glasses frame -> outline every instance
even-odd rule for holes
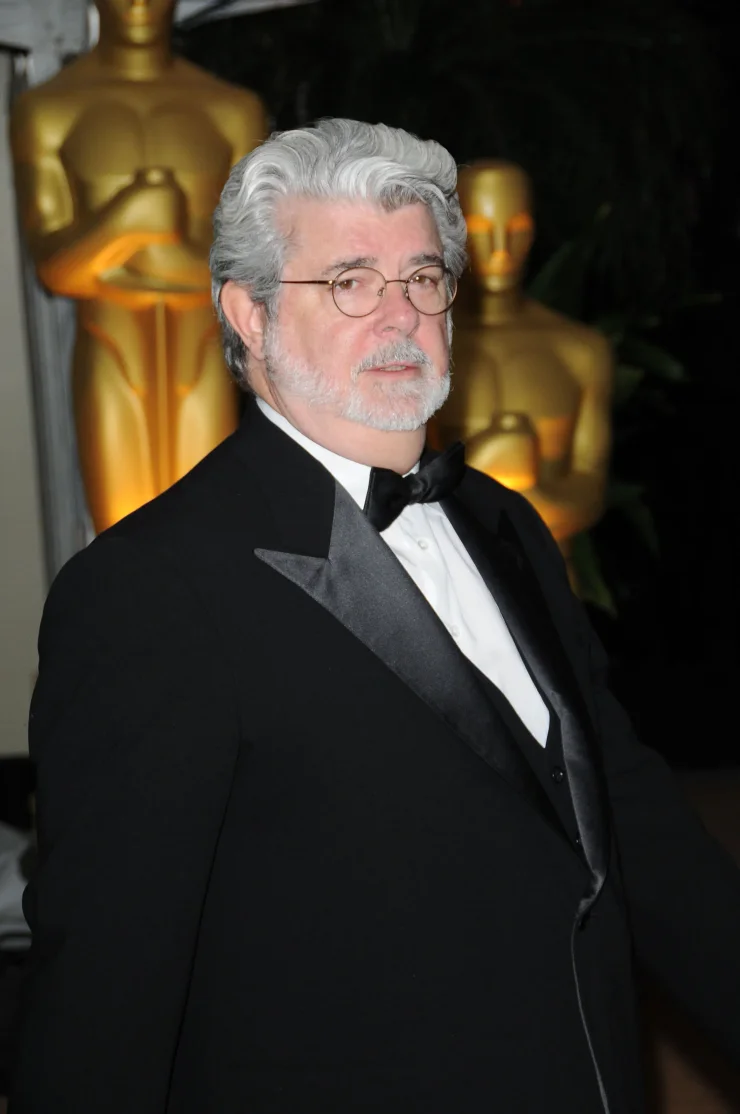
[[[426,316],[438,316],[449,311],[457,295],[458,284],[452,272],[444,265],[432,263],[428,263],[417,268],[407,279],[388,279],[379,271],[375,268],[359,265],[346,268],[339,273],[334,279],[324,280],[279,280],[280,284],[297,285],[320,285],[327,286],[331,289],[333,301],[336,307],[343,315],[353,319],[362,319],[370,315],[378,309],[384,296],[388,285],[398,282],[404,286],[404,295],[416,311]],[[349,314],[339,306],[336,300],[336,288],[344,275],[357,270],[367,270],[377,274],[383,283],[382,290],[378,292],[378,303],[365,314]],[[431,313],[419,309],[410,297],[409,290],[409,285],[416,276],[428,268],[433,266],[440,267],[444,275],[450,277],[454,282],[454,290],[448,304],[441,310]]]

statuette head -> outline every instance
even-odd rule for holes
[[[176,0],[95,0],[100,16],[100,31],[101,37],[113,38],[133,45],[146,46],[154,42],[164,34],[169,34],[171,19]]]
[[[461,169],[458,180],[458,192],[468,231],[468,249],[473,273],[478,283],[488,290],[495,292],[506,290],[518,285],[534,238],[534,225],[531,183],[525,171],[514,163],[489,159]]]

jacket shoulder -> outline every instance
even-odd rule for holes
[[[548,580],[554,575],[555,581],[562,586],[568,583],[567,573],[562,555],[548,527],[535,509],[521,493],[510,489],[478,470],[468,467],[460,489],[460,495],[479,520],[488,528],[498,530],[503,515],[508,520],[515,532],[522,548],[541,576]]]
[[[467,466],[460,491],[464,499],[474,505],[476,511],[487,517],[498,515],[502,512],[506,513],[518,528],[533,529],[537,532],[544,530],[549,536],[549,531],[537,512],[522,494],[506,487],[498,481],[478,470]]]
[[[217,546],[224,532],[237,522],[241,532],[248,531],[251,523],[260,518],[263,501],[257,480],[234,451],[232,436],[221,444],[171,487],[100,535],[98,540],[123,539],[146,546],[177,548],[184,557],[187,552],[198,552]]]
[[[238,537],[240,547],[249,545],[253,527],[263,521],[262,500],[248,470],[233,452],[227,439],[172,487],[97,536],[87,547],[72,557],[57,575],[51,589],[45,611],[72,608],[78,611],[85,601],[94,612],[96,600],[110,599],[123,589],[126,596],[140,594],[150,600],[165,584],[168,590],[162,592],[157,611],[161,610],[177,582],[197,583],[200,578],[192,573],[197,569],[231,566],[226,557]]]

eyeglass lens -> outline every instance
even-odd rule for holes
[[[340,273],[331,288],[336,305],[346,315],[356,317],[367,316],[377,308],[386,292],[386,281],[383,275],[375,269],[360,267],[346,270]],[[441,266],[429,265],[414,272],[405,283],[410,302],[420,313],[434,315],[444,312],[452,303],[455,293],[455,282]]]

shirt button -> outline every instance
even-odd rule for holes
[[[417,543],[420,549],[425,550],[429,548],[429,541],[425,538],[420,538]]]
[[[565,774],[562,768],[558,766],[554,766],[551,771],[551,778],[556,784],[560,784],[564,780]]]
[[[453,638],[455,639],[459,638],[460,634],[460,629],[456,625],[452,625],[449,629],[449,631]]]

